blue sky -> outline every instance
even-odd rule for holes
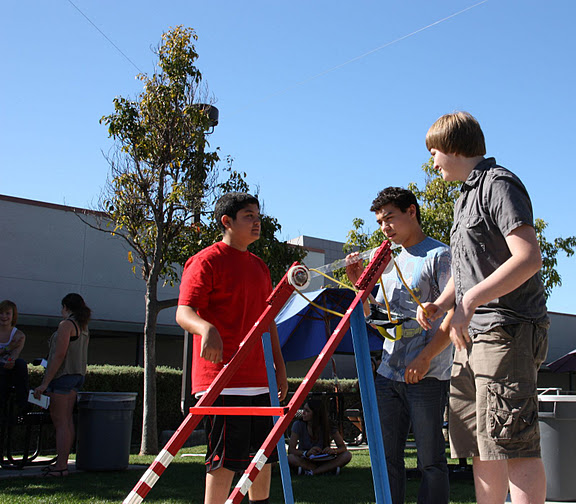
[[[99,117],[111,113],[114,96],[134,97],[141,90],[137,72],[153,73],[156,58],[151,50],[169,27],[182,24],[197,30],[198,65],[220,109],[220,124],[210,139],[212,146],[235,159],[235,167],[248,173],[248,182],[259,187],[266,211],[280,220],[284,240],[303,234],[344,241],[354,217],[363,217],[372,231],[376,227],[368,207],[379,189],[389,185],[423,184],[422,164],[429,158],[423,141],[429,125],[440,115],[455,110],[468,110],[478,118],[484,130],[489,154],[521,177],[532,197],[535,216],[549,222],[547,237],[576,235],[573,183],[576,104],[575,96],[576,3],[572,0],[503,0],[305,1],[166,1],[56,0],[45,2],[24,0],[4,4],[0,25],[4,70],[0,85],[0,194],[83,207],[94,207],[109,170],[103,155],[112,145]],[[549,299],[550,310],[576,314],[576,258],[559,260],[563,284]],[[108,37],[109,42],[86,18]]]

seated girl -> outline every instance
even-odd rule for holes
[[[288,455],[288,461],[291,466],[298,469],[298,474],[315,475],[329,472],[340,473],[340,468],[349,463],[352,457],[346,446],[342,437],[338,430],[330,427],[327,411],[320,400],[308,400],[304,405],[303,409],[302,420],[296,420],[293,425],[289,442]],[[336,448],[331,447],[331,440],[335,442]]]
[[[18,311],[15,303],[9,300],[4,300],[0,302],[0,411],[6,406],[6,402],[10,388],[14,386],[16,390],[16,404],[22,414],[29,409],[28,398],[28,371],[26,361],[19,357],[25,343],[25,336],[23,332],[16,328],[16,324],[18,317]]]

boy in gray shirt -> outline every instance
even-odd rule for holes
[[[446,181],[462,181],[461,194],[455,205],[453,226],[451,231],[452,277],[435,303],[424,303],[416,316],[424,329],[449,309],[455,309],[451,322],[450,337],[456,349],[451,381],[449,422],[452,456],[456,458],[473,457],[476,497],[479,504],[504,503],[509,489],[513,503],[544,503],[546,490],[545,474],[540,454],[536,381],[538,369],[546,356],[548,319],[543,286],[539,272],[542,262],[533,222],[532,206],[527,191],[517,176],[497,164],[494,158],[483,158],[486,152],[483,132],[475,118],[463,111],[442,116],[431,127],[426,136],[426,144],[434,159],[434,166]]]

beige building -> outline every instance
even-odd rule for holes
[[[0,299],[10,299],[16,303],[20,314],[18,324],[28,337],[22,357],[29,361],[47,354],[47,341],[61,319],[61,300],[68,292],[79,292],[93,311],[93,319],[90,325],[92,338],[89,350],[89,364],[142,364],[145,282],[132,272],[132,265],[128,261],[128,247],[121,239],[88,227],[77,214],[95,225],[101,215],[81,209],[0,195],[0,254],[2,267],[0,271]],[[175,309],[168,309],[160,313],[158,332],[158,363],[181,368],[182,360],[182,331],[174,322]],[[160,298],[172,298],[178,295],[178,287],[161,288]]]

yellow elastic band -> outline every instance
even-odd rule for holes
[[[358,289],[357,289],[335,279],[335,278],[331,277],[316,269],[312,268],[308,270],[315,272],[320,275],[323,276],[328,279],[343,287],[355,291],[353,292],[358,292]]]
[[[396,337],[392,337],[385,328],[378,326],[374,326],[382,336],[391,341],[396,341],[402,338],[402,324],[398,324],[395,328]],[[412,290],[407,284],[398,266],[394,260],[394,258],[391,258],[401,280],[413,299],[422,309],[427,316],[426,310],[415,295]],[[306,297],[303,293],[296,289],[296,292],[306,300],[311,305],[323,311],[340,317],[344,317],[344,314],[334,311],[319,305]],[[379,281],[382,287],[382,291],[390,323],[397,324],[398,320],[392,318],[389,302],[386,295],[382,277],[381,275]],[[358,292],[359,290],[335,279],[314,268],[309,269],[345,288]]]
[[[296,288],[296,292],[305,299],[308,303],[317,308],[324,311],[340,317],[344,317],[344,314],[328,309],[317,304],[309,299],[301,292],[297,289]]]
[[[401,330],[401,325],[397,326],[396,327],[397,331],[396,331],[398,335],[398,329],[400,329],[400,335],[395,337],[392,337],[384,327],[380,326],[371,326],[374,328],[385,338],[392,341],[396,341],[400,339],[402,337]]]
[[[382,292],[384,299],[387,311],[388,316],[391,323],[395,324],[399,321],[397,319],[393,319],[392,316],[389,304],[389,302],[386,295],[383,280],[381,275],[379,281],[380,283],[382,288]]]
[[[393,258],[392,259],[393,263],[403,284],[406,288],[414,300],[423,311],[425,316],[427,317],[428,315],[425,309],[410,287],[407,284],[398,266]]]
[[[396,336],[392,337],[385,328],[379,326],[375,326],[381,335],[390,340],[395,341],[399,340],[402,336],[401,323],[400,325],[396,325],[395,330]],[[389,302],[386,295],[383,280],[381,275],[379,281],[380,282],[389,320],[392,324],[397,324],[398,320],[392,318]]]

